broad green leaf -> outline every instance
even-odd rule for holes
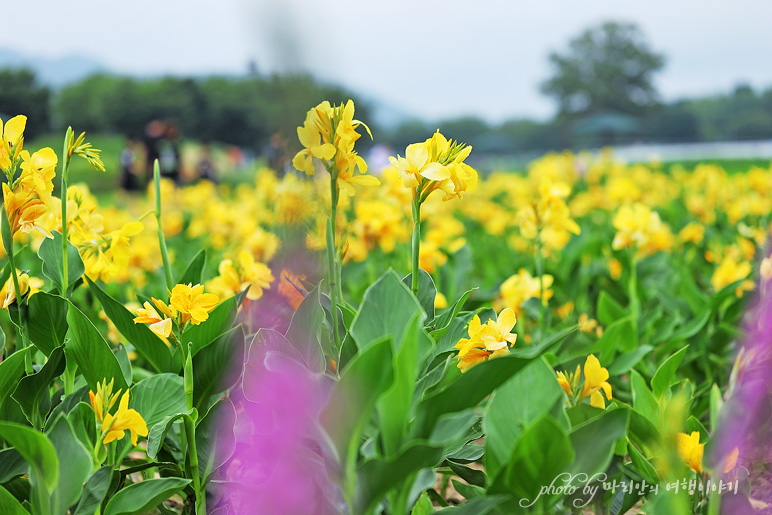
[[[533,358],[542,355],[556,345],[563,342],[569,336],[574,333],[577,329],[576,327],[568,327],[546,338],[539,342],[530,345],[523,342],[518,342],[510,351],[511,354],[522,358]]]
[[[629,457],[630,456],[632,464],[637,473],[641,475],[648,483],[653,485],[659,483],[659,477],[655,469],[637,449],[632,442],[628,442],[627,449]]]
[[[401,486],[404,481],[423,468],[436,466],[442,459],[442,448],[435,447],[420,443],[416,443],[404,449],[396,458],[390,460],[378,459],[369,460],[360,466],[357,471],[357,488],[355,496],[353,513],[366,513],[386,494],[393,489]]]
[[[69,325],[71,338],[65,348],[67,356],[73,358],[77,364],[80,371],[92,391],[96,391],[98,381],[115,379],[114,390],[120,389],[125,391],[132,378],[126,378],[117,360],[110,347],[93,324],[71,301],[67,317]]]
[[[404,332],[417,311],[423,313],[423,309],[410,290],[401,281],[393,270],[389,270],[366,290],[361,306],[354,320],[350,331],[360,350],[390,335],[397,345],[402,341]],[[424,314],[419,323],[423,324]]]
[[[186,479],[176,478],[163,478],[159,479],[151,479],[132,484],[118,491],[107,504],[104,511],[104,515],[139,515],[147,513],[162,502],[186,487],[191,481]]]
[[[131,388],[130,407],[137,410],[146,422],[148,428],[153,427],[167,416],[186,411],[187,406],[182,376],[167,373],[155,375],[138,382]]]
[[[28,320],[35,322],[28,324],[30,340],[48,357],[55,348],[64,344],[67,328],[67,315],[68,305],[65,299],[59,296],[43,292],[39,292],[30,296],[28,300]]]
[[[203,418],[199,419],[196,425],[196,442],[200,473],[202,484],[206,483],[211,474],[225,464],[235,450],[235,443],[233,432],[236,421],[236,412],[233,402],[228,398],[224,398],[213,405]]]
[[[62,294],[64,294],[62,271],[63,256],[62,249],[62,235],[58,232],[52,232],[53,238],[44,238],[38,251],[38,255],[43,262],[43,274],[47,277],[52,280]],[[68,270],[68,283],[65,288],[72,286],[85,272],[85,267],[79,253],[77,248],[68,241],[67,246]]]
[[[105,312],[121,334],[131,343],[140,355],[145,358],[152,367],[158,372],[172,371],[172,355],[167,345],[144,324],[137,324],[132,320],[136,317],[119,302],[110,296],[95,283],[87,278],[90,291],[96,296]]]
[[[486,437],[485,443],[486,449],[485,462],[488,473],[493,477],[505,466],[522,431],[552,409],[557,402],[565,403],[563,391],[558,384],[552,368],[541,358],[532,362],[495,390],[487,407],[483,421],[483,426]]]
[[[417,312],[409,323],[404,335],[404,340],[398,349],[393,350],[394,354],[392,367],[394,375],[392,386],[377,400],[377,409],[379,417],[385,455],[389,456],[397,452],[406,433],[410,411],[419,371],[425,358],[431,351],[433,342],[421,325],[422,316]]]
[[[445,461],[454,473],[469,484],[484,488],[487,484],[487,478],[485,472],[481,470],[473,469],[466,465],[449,460]]]
[[[59,465],[59,479],[52,505],[57,506],[52,510],[54,514],[63,512],[76,503],[80,497],[83,489],[83,484],[91,473],[92,467],[92,457],[90,451],[78,440],[68,420],[64,415],[60,415],[53,425],[48,434],[57,454]]]
[[[655,397],[660,398],[665,390],[671,386],[675,381],[675,373],[682,361],[688,348],[688,345],[673,354],[661,364],[652,378],[651,384],[653,393]]]
[[[256,333],[249,347],[247,359],[242,376],[242,390],[245,398],[250,401],[254,402],[258,395],[254,390],[255,386],[252,378],[263,372],[264,366],[263,361],[267,352],[276,352],[295,360],[305,366],[305,361],[298,351],[286,340],[282,334],[275,330],[271,329],[261,328]]]
[[[428,494],[425,490],[420,496],[416,503],[412,508],[411,515],[427,515],[434,514],[436,510],[435,510],[431,500]]]
[[[633,405],[634,409],[647,418],[652,423],[657,425],[659,418],[659,403],[648,387],[645,380],[637,371],[633,370],[631,374],[631,386]]]
[[[462,411],[475,406],[493,391],[528,364],[531,361],[513,356],[505,356],[488,360],[471,368],[452,383],[443,389],[427,397],[418,405],[416,418],[411,431],[411,436],[417,438],[425,438],[429,436],[436,421],[442,415]]]
[[[475,288],[467,291],[451,306],[436,317],[432,324],[435,328],[430,334],[435,341],[439,341],[448,330],[452,322],[458,315],[463,306],[470,296],[477,288]]]
[[[462,495],[465,499],[469,500],[486,496],[486,490],[481,487],[461,482],[457,480],[453,479],[451,482],[458,493]]]
[[[611,460],[616,442],[625,436],[628,414],[628,408],[608,408],[602,415],[580,426],[573,429],[570,435],[571,445],[575,452],[575,457],[568,470],[572,475],[584,473],[591,477],[600,472],[605,471]]]
[[[226,389],[231,385],[230,381],[237,380],[239,375],[233,373],[236,366],[240,367],[243,362],[245,342],[242,327],[239,325],[217,338],[211,343],[199,351],[193,358],[194,393],[193,394],[194,406],[201,412],[205,411],[208,406],[209,398],[213,395]]]
[[[173,423],[181,419],[185,416],[197,417],[197,412],[194,407],[193,409],[173,414],[166,417],[153,425],[149,432],[147,439],[147,454],[151,459],[156,460],[164,441],[167,433],[171,428]]]
[[[192,260],[178,282],[178,284],[203,284],[203,273],[206,263],[206,249],[202,249]]]
[[[106,495],[112,479],[113,471],[112,467],[108,466],[104,466],[95,471],[87,480],[83,493],[73,515],[93,515],[101,504]]]
[[[545,415],[525,429],[515,445],[504,473],[504,484],[507,490],[495,489],[496,493],[510,492],[522,507],[532,507],[537,512],[546,510],[557,500],[557,496],[540,495],[543,486],[552,484],[556,477],[564,472],[574,458],[574,451],[568,436],[563,428],[549,415]]]
[[[0,487],[0,513],[7,515],[29,515],[29,513],[10,492],[1,486]]]
[[[607,326],[617,320],[624,317],[628,314],[627,309],[614,299],[603,289],[598,296],[597,307],[597,314],[598,320],[602,325]]]
[[[43,427],[43,421],[51,408],[50,387],[52,381],[63,374],[65,367],[64,347],[57,347],[51,354],[44,366],[36,373],[22,378],[12,396],[18,402],[30,423],[36,427]]]
[[[392,347],[391,338],[386,337],[363,349],[352,359],[331,391],[329,402],[320,415],[320,420],[330,439],[336,453],[340,467],[346,481],[343,491],[351,491],[353,487],[356,460],[363,431],[369,420],[378,398],[393,382],[393,372],[391,367],[383,365],[392,362]]]
[[[634,367],[646,356],[653,351],[653,347],[649,345],[640,345],[639,347],[631,351],[625,353],[617,357],[608,369],[609,373],[612,377],[624,374],[628,372]]]
[[[423,308],[426,315],[426,322],[429,323],[434,319],[435,308],[434,306],[437,293],[437,289],[431,276],[425,271],[419,268],[418,279],[418,290],[417,299]],[[401,280],[412,292],[412,272]]]
[[[47,502],[54,491],[59,479],[59,464],[55,449],[50,439],[42,433],[31,428],[10,422],[0,422],[0,438],[4,439],[19,452],[29,465],[30,475],[30,483],[33,492],[32,499],[33,513],[49,512],[48,507],[41,506],[40,502]]]
[[[299,352],[310,371],[319,373],[325,371],[325,360],[319,336],[325,316],[320,302],[319,291],[318,284],[302,301],[293,315],[284,338]]]
[[[469,500],[459,506],[455,506],[447,507],[437,512],[435,512],[439,515],[486,515],[495,511],[507,497],[503,496],[489,496]]]
[[[225,334],[233,329],[238,315],[238,310],[246,296],[248,290],[245,290],[221,302],[215,309],[210,312],[207,320],[198,325],[190,325],[186,328],[182,338],[184,342],[193,342],[192,350],[194,358],[198,352]]]
[[[8,448],[6,449],[0,450],[0,484],[6,483],[17,476],[28,474],[28,465],[22,456],[13,448]]]
[[[30,347],[18,350],[9,356],[0,363],[0,403],[7,398],[14,390],[17,387],[19,379],[24,375],[24,366],[25,354],[31,350]]]

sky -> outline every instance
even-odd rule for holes
[[[755,0],[652,0],[633,2],[610,0],[471,1],[467,0],[337,0],[249,0],[184,1],[137,0],[118,2],[88,0],[3,2],[4,29],[0,33],[0,48],[47,59],[75,54],[95,59],[116,72],[134,74],[244,73],[252,60],[260,72],[307,71],[325,81],[341,84],[368,98],[380,100],[401,114],[434,121],[471,114],[495,123],[514,118],[548,119],[555,111],[554,102],[539,92],[539,84],[550,76],[549,53],[565,49],[569,40],[588,28],[608,20],[638,23],[653,50],[666,54],[667,64],[655,81],[665,101],[729,91],[741,82],[763,89],[772,86],[772,32],[769,28],[772,3]]]

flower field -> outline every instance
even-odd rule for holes
[[[260,168],[245,184],[221,187],[206,181],[180,188],[156,174],[146,194],[116,198],[110,205],[67,177],[70,161],[84,159],[96,175],[105,173],[100,151],[68,129],[61,152],[24,144],[25,117],[17,116],[0,125],[0,168],[3,172],[0,374],[0,513],[73,515],[319,513],[383,514],[638,513],[764,513],[768,502],[771,348],[769,239],[772,208],[772,166],[729,172],[714,163],[693,167],[618,163],[611,154],[549,154],[531,163],[525,173],[502,171],[483,176],[474,169],[475,150],[438,130],[391,157],[389,167],[374,171],[356,151],[359,138],[377,139],[349,103],[317,105],[298,124],[298,149],[290,174]]]

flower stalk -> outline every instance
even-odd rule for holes
[[[166,243],[161,222],[161,197],[160,174],[160,166],[157,158],[154,163],[155,212],[157,223],[158,236],[167,287],[170,291],[174,285],[173,277]]]
[[[68,272],[68,240],[67,217],[67,201],[68,175],[70,160],[70,145],[72,140],[73,132],[72,127],[68,126],[64,139],[62,157],[61,189],[60,193],[61,201],[62,229],[62,296],[67,298],[67,293],[69,281]]]

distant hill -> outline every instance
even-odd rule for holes
[[[97,60],[82,55],[69,55],[53,59],[34,56],[29,56],[7,49],[0,49],[0,68],[25,68],[34,72],[40,82],[54,89],[58,89],[96,73],[110,73],[109,69]]]

